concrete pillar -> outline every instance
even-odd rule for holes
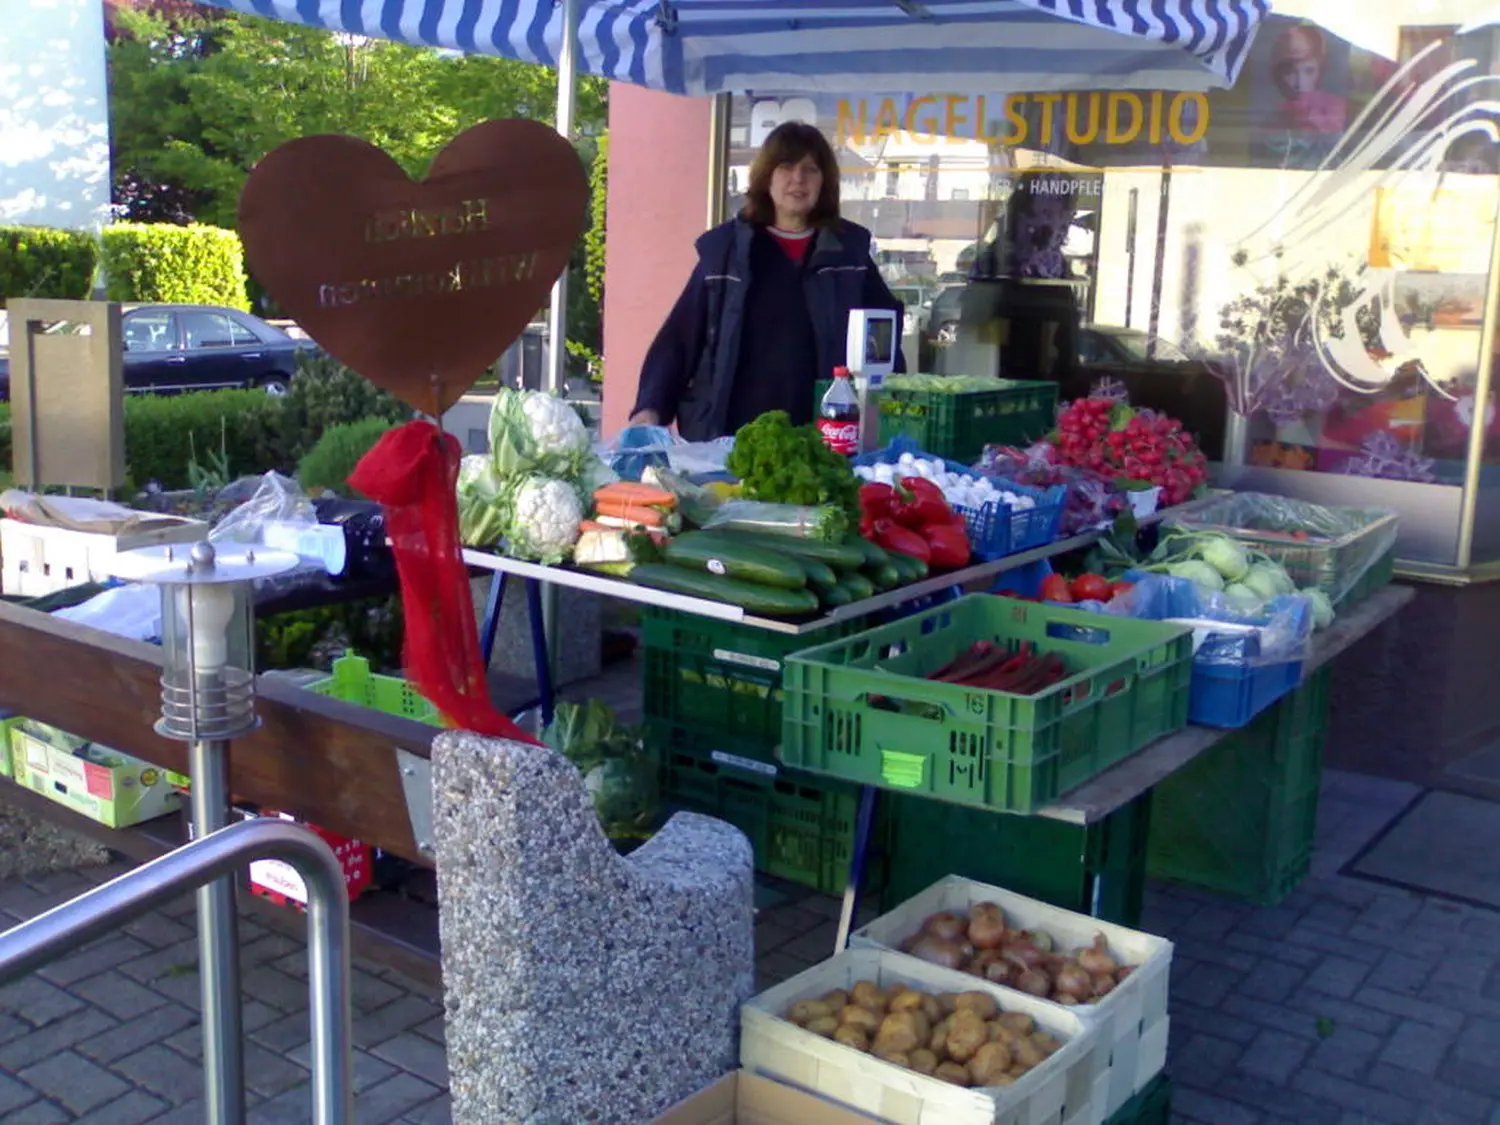
[[[711,818],[679,813],[658,836],[624,859],[606,841],[578,771],[559,755],[540,747],[452,732],[439,737],[433,751],[433,799],[452,1112],[455,1125],[577,1125],[639,1125],[731,1070],[738,1062],[738,1009],[753,991],[753,889],[751,845],[737,829]]]

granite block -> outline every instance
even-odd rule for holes
[[[0,804],[0,881],[83,867],[101,866],[109,862],[108,850],[96,842],[50,823],[21,809]]]

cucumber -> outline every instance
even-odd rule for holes
[[[805,571],[809,587],[821,593],[834,587],[838,583],[838,578],[834,571],[827,565],[817,560],[809,558],[801,558],[797,560]]]
[[[850,604],[853,600],[851,593],[842,583],[836,583],[830,588],[822,590],[818,593],[825,608],[834,608]]]
[[[685,567],[669,564],[639,564],[630,572],[630,581],[641,585],[685,595],[739,606],[746,611],[758,615],[788,617],[815,613],[818,609],[818,599],[812,592],[805,589],[796,590],[758,585],[753,583],[691,570]]]
[[[855,572],[844,574],[840,580],[840,585],[849,590],[852,598],[856,601],[863,600],[874,596],[875,588],[872,582],[862,574]]]
[[[907,576],[903,582],[912,582],[919,581],[928,577],[929,569],[926,563],[914,557],[891,551],[887,553],[890,562],[900,570],[904,569]]]
[[[807,573],[798,558],[784,555],[750,544],[742,544],[721,536],[687,533],[671,540],[665,550],[666,562],[680,567],[765,586],[796,590],[801,589],[807,585]]]
[[[865,561],[863,565],[865,569],[883,566],[890,561],[886,552],[876,544],[860,536],[855,536],[847,540],[848,545],[858,547],[864,555]]]
[[[902,579],[900,573],[893,564],[888,561],[879,567],[866,567],[861,573],[873,583],[877,590],[884,591],[892,589],[901,584]]]
[[[836,570],[856,570],[864,564],[865,555],[859,548],[848,544],[838,544],[785,536],[755,535],[737,532],[731,533],[709,532],[725,538],[732,534],[734,541],[747,543],[765,550],[781,554],[791,554],[800,559],[812,559]]]

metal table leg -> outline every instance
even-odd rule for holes
[[[527,579],[525,583],[529,619],[541,711],[544,725],[552,723],[555,702],[545,615],[543,610],[541,583],[534,579]]]
[[[848,882],[844,894],[839,926],[835,941],[834,954],[840,953],[846,948],[858,912],[861,890],[868,861],[878,806],[879,789],[871,786],[861,787],[855,839]]]
[[[506,584],[507,575],[502,571],[495,571],[492,576],[480,637],[481,656],[484,668],[488,671],[498,630]]]

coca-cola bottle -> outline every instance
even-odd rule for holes
[[[859,452],[860,424],[860,406],[847,367],[834,368],[834,381],[822,398],[819,413],[818,426],[824,442],[830,449],[842,455],[853,456]]]

